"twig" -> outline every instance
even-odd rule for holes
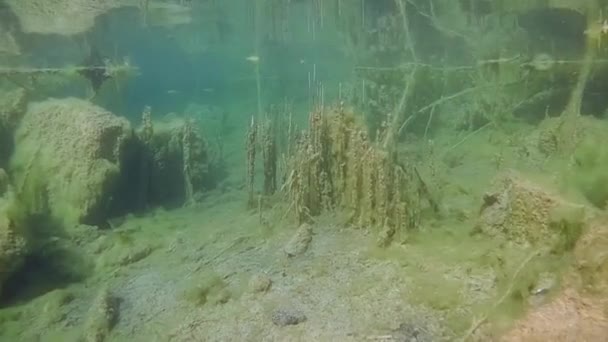
[[[436,107],[434,105],[431,109],[431,110],[427,124],[425,128],[424,135],[424,140],[426,141],[428,131],[430,126],[432,122],[433,117],[435,110]]]
[[[432,1],[430,1],[432,14],[429,14],[420,10],[416,4],[411,0],[406,0],[406,2],[413,6],[420,15],[427,18],[433,27],[449,36],[458,36],[462,38],[466,41],[468,45],[475,45],[471,43],[474,41],[474,40],[464,34],[445,27],[439,23],[434,13],[434,7]]]
[[[406,128],[411,119],[413,119],[414,115],[410,115],[403,123],[398,130],[397,134],[400,135],[402,134],[403,129],[405,129]]]
[[[415,117],[421,113],[429,109],[433,109],[437,106],[445,102],[450,101],[456,98],[461,96],[466,95],[475,91],[482,90],[488,88],[500,87],[505,86],[510,86],[521,82],[516,80],[515,82],[511,82],[499,84],[489,84],[478,86],[471,87],[445,97],[443,96],[437,100],[419,109],[411,115],[402,126],[399,131],[401,135],[401,131],[407,128],[407,124]]]
[[[393,116],[393,120],[387,133],[383,146],[385,149],[389,148],[393,144],[396,133],[398,135],[401,130],[401,128],[395,132],[395,129],[401,119],[401,114],[406,105],[410,93],[410,89],[412,89],[412,83],[414,83],[418,68],[415,66],[408,76],[407,83],[400,99],[399,103],[395,109]],[[403,28],[407,41],[408,48],[414,62],[418,64],[418,59],[413,45],[414,43],[412,39],[408,25],[408,21],[405,6],[402,0],[394,0],[401,14],[403,23]]]
[[[477,61],[474,65],[446,66],[442,66],[419,62],[413,63],[414,62],[402,63],[396,66],[387,67],[383,66],[357,66],[353,69],[358,70],[386,71],[407,70],[413,67],[423,67],[433,69],[437,69],[445,71],[449,71],[472,70],[487,64],[503,63],[511,63],[519,60],[521,56],[514,56],[516,57],[508,58],[481,60]],[[581,64],[586,62],[582,60],[553,60],[552,63],[556,65]],[[518,65],[523,68],[528,67],[534,68],[534,62],[523,62]],[[595,59],[592,64],[608,64],[608,59]]]
[[[437,202],[433,197],[427,186],[416,167],[413,167],[414,171],[420,183],[420,188],[421,192],[425,194],[429,203],[432,209],[435,214],[440,214],[440,211],[439,206]]]
[[[382,335],[380,336],[367,336],[366,339],[369,340],[385,340],[390,341],[394,340],[394,337],[391,335]]]
[[[487,123],[476,130],[472,132],[466,136],[460,141],[459,142],[448,149],[443,153],[444,155],[448,153],[456,148],[467,140],[474,135],[478,133],[487,127],[493,124],[493,122],[489,122]]]
[[[535,251],[528,256],[520,265],[512,277],[509,286],[498,301],[492,306],[488,313],[481,318],[474,321],[472,325],[467,332],[459,341],[463,342],[469,339],[474,332],[486,321],[487,321],[489,313],[493,312],[496,308],[504,302],[504,301],[510,294],[513,289],[516,279],[524,268],[533,258],[542,254],[541,251]]]
[[[409,63],[401,63],[400,65],[391,67],[371,66],[356,66],[354,70],[361,70],[384,71],[409,70],[414,67],[422,67],[432,69],[436,69],[454,71],[465,70],[469,70],[473,69],[477,67],[477,65],[466,66],[455,66],[451,67],[441,66],[431,64],[416,62],[418,63],[407,62]]]
[[[496,85],[486,85],[482,86],[471,87],[446,97],[442,96],[437,100],[419,109],[414,113],[409,116],[398,130],[399,136],[405,128],[406,129],[409,122],[419,114],[429,109],[433,109],[437,106],[443,103],[454,99],[455,98],[465,95],[474,91]]]
[[[127,65],[115,65],[109,66],[106,65],[102,66],[77,66],[62,68],[34,68],[18,67],[14,68],[6,67],[0,67],[0,75],[23,75],[46,74],[63,74],[76,73],[84,71],[94,71],[99,70],[106,71],[110,73],[116,73],[120,71],[127,71],[134,70],[137,68]]]
[[[486,88],[499,86],[501,85],[497,85],[491,84],[490,85],[476,86],[468,88],[448,96],[442,96],[437,100],[419,109],[414,115],[418,114],[427,110],[435,107],[445,102],[452,100],[456,98],[470,93],[479,90]]]

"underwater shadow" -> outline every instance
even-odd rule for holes
[[[71,284],[83,281],[88,275],[89,266],[80,253],[73,248],[69,248],[69,241],[62,237],[62,230],[59,225],[49,220],[47,216],[40,215],[27,218],[28,227],[35,227],[32,231],[32,235],[36,235],[36,239],[32,240],[32,244],[20,267],[4,282],[0,296],[0,309],[19,304],[28,302],[34,299],[54,290],[64,288]]]

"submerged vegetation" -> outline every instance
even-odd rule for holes
[[[603,13],[608,11],[605,1],[374,0],[134,1],[0,0],[0,340],[136,340],[217,340],[456,341],[600,340],[608,334],[608,226],[607,69],[608,31]]]

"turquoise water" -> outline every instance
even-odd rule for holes
[[[608,5],[605,1],[379,0],[111,0],[0,0],[0,341],[602,341],[608,336],[606,291],[608,275],[606,206],[608,202],[607,85]]]

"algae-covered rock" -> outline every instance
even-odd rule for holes
[[[95,224],[106,219],[112,197],[116,191],[121,172],[121,165],[126,153],[126,148],[133,134],[128,121],[84,100],[68,98],[66,99],[53,99],[30,105],[15,135],[16,147],[11,166],[17,190],[25,204],[31,212],[44,212],[49,211],[54,219],[72,225],[78,222]]]
[[[495,183],[495,189],[487,193],[484,197],[477,228],[486,234],[492,236],[501,235],[519,243],[534,244],[561,243],[559,248],[566,249],[573,247],[579,235],[585,220],[587,210],[585,206],[570,202],[552,192],[514,172],[509,172],[499,176]]]
[[[309,246],[312,241],[313,233],[312,227],[309,224],[305,223],[298,228],[293,236],[286,245],[284,249],[285,254],[289,257],[293,257],[297,256],[306,252]]]
[[[272,282],[271,278],[264,274],[256,274],[251,277],[251,278],[249,282],[249,289],[251,293],[265,293],[271,288]]]

